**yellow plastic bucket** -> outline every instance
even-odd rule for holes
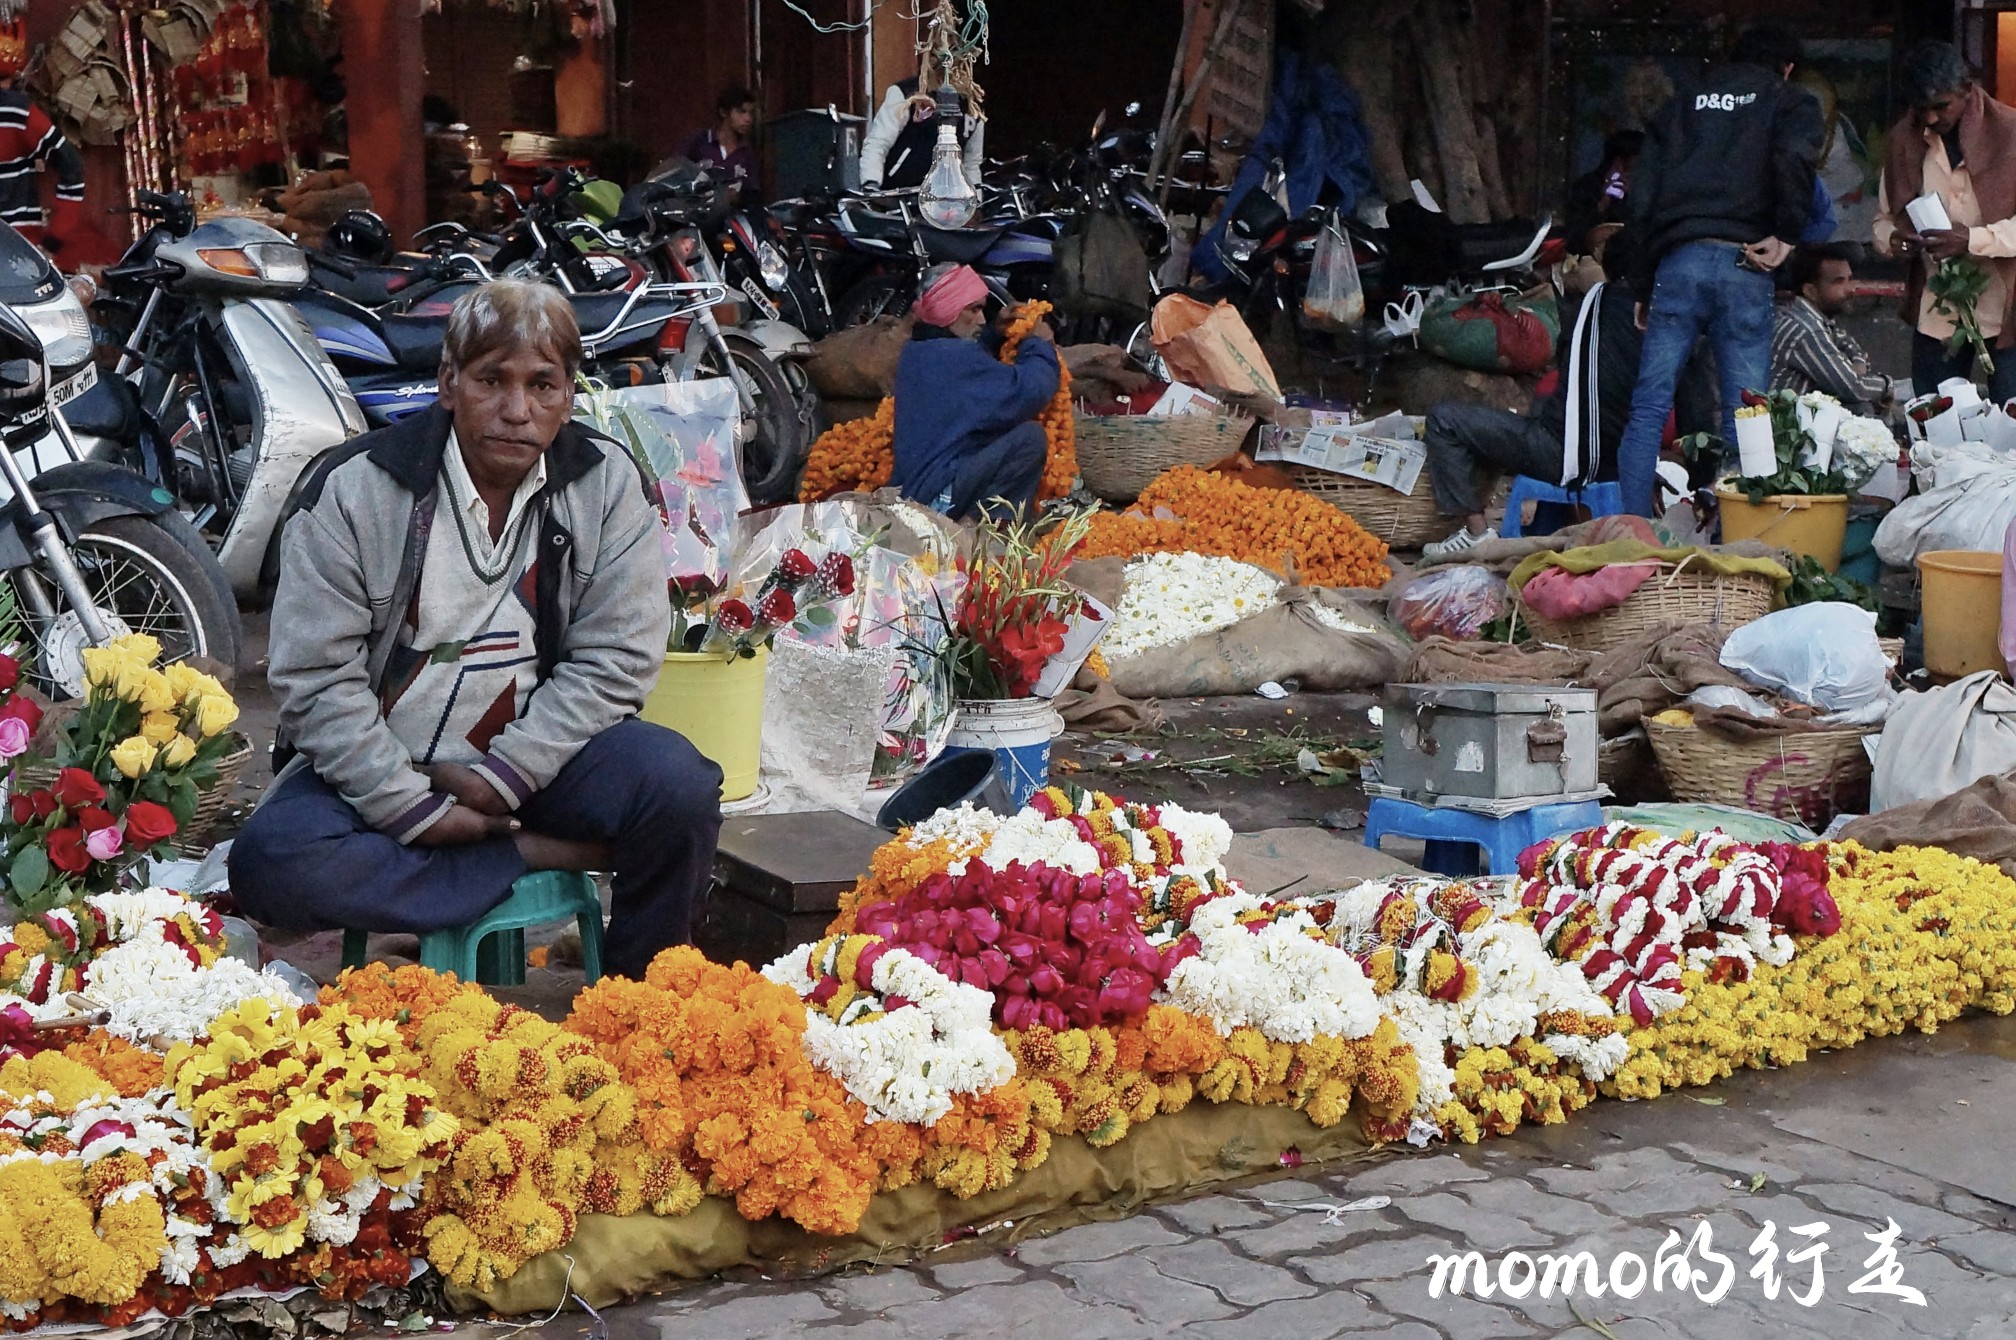
[[[1922,553],[1918,559],[1922,580],[1921,607],[1924,629],[1924,657],[1926,668],[1935,675],[1958,678],[1984,669],[2005,669],[1999,646],[2003,561],[2001,553],[1989,551],[1945,550]]]
[[[1839,570],[1850,506],[1848,495],[1773,495],[1753,505],[1744,495],[1718,487],[1723,544],[1752,539],[1814,558],[1828,573]]]
[[[760,768],[762,723],[768,648],[763,648],[752,658],[725,659],[713,653],[667,653],[659,679],[639,713],[643,719],[678,732],[723,770],[722,801],[744,799],[757,789]]]

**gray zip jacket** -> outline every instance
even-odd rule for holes
[[[372,826],[406,843],[425,830],[451,803],[430,785],[385,720],[382,698],[387,665],[416,589],[434,515],[451,418],[438,406],[401,423],[361,436],[314,470],[283,536],[280,574],[271,623],[269,679],[281,699],[275,761],[284,764],[276,783],[309,766]],[[635,462],[613,442],[570,421],[546,452],[547,483],[531,504],[539,514],[535,584],[539,680],[521,717],[504,729],[477,768],[514,809],[553,778],[591,737],[639,711],[662,666],[671,621],[657,522]]]

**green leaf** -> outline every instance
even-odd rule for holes
[[[1713,1096],[1697,1096],[1689,1095],[1696,1103],[1707,1106],[1718,1107],[1726,1105],[1726,1099]]]
[[[14,858],[9,873],[9,883],[17,895],[23,898],[31,897],[40,891],[48,880],[50,865],[45,847],[38,843],[24,849]]]
[[[806,610],[801,621],[815,628],[827,628],[836,624],[838,616],[832,607],[822,605]]]
[[[199,792],[195,783],[184,777],[175,779],[170,785],[166,803],[179,827],[186,827],[192,820],[199,802]]]
[[[1760,1171],[1754,1174],[1750,1180],[1749,1185],[1750,1192],[1754,1194],[1760,1192],[1766,1184],[1768,1179],[1765,1173]]]

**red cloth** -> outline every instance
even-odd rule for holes
[[[1453,315],[1456,320],[1490,320],[1496,328],[1497,348],[1501,369],[1519,376],[1535,373],[1545,366],[1553,354],[1553,340],[1544,321],[1530,309],[1509,310],[1498,293],[1486,292],[1460,307]]]
[[[1615,607],[1623,602],[1658,571],[1661,564],[1651,562],[1635,564],[1612,564],[1591,573],[1577,574],[1558,568],[1545,568],[1526,581],[1520,592],[1521,601],[1530,609],[1550,620],[1567,621]]]

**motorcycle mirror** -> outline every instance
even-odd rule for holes
[[[28,389],[38,384],[41,376],[41,365],[33,359],[17,358],[0,361],[0,387],[12,390]]]

